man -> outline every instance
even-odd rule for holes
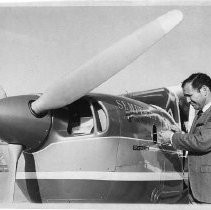
[[[192,105],[194,109],[198,111],[195,117],[189,133],[176,132],[170,131],[161,131],[159,134],[162,143],[172,143],[174,148],[188,151],[188,168],[189,174],[190,196],[193,202],[200,203],[211,203],[211,79],[208,75],[201,73],[192,74],[192,75],[183,81],[182,86],[184,95],[187,99],[188,103]]]

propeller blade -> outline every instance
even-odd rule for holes
[[[31,106],[35,113],[39,114],[44,112],[50,109],[54,109],[62,107],[73,102],[88,93],[92,90],[97,87],[104,82],[124,68],[136,59],[142,54],[150,47],[162,38],[166,34],[176,26],[183,18],[183,16],[181,12],[177,10],[174,10],[167,13],[146,25],[132,34],[125,38],[121,40],[97,56],[92,59],[84,65],[75,70],[71,75],[67,75],[59,81],[50,86],[39,99],[32,103],[32,106]]]
[[[16,177],[17,163],[23,148],[22,147],[21,145],[12,144],[8,144],[9,160],[8,168],[9,170],[7,182],[7,192],[5,193],[5,197],[4,202],[7,203],[12,203],[14,200],[15,183]]]

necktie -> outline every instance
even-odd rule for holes
[[[199,118],[203,113],[202,109],[201,111],[200,109],[197,113],[197,117],[196,120],[200,119]]]
[[[201,110],[199,110],[195,116],[195,117],[192,123],[191,127],[189,131],[189,133],[193,133],[193,132],[195,128],[196,123],[200,116],[202,115],[203,111]]]

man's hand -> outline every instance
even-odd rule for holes
[[[174,125],[171,125],[170,128],[171,131],[176,132],[180,132],[181,130],[178,126]]]
[[[160,143],[169,144],[167,143],[171,144],[171,138],[174,133],[173,131],[165,130],[166,131],[162,130],[159,132],[158,133],[158,138],[160,142]]]

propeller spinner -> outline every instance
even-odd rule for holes
[[[83,96],[113,76],[132,62],[142,54],[150,47],[158,41],[178,24],[183,18],[182,12],[174,10],[167,13],[141,28],[129,36],[121,40],[73,72],[52,85],[38,98],[20,96],[7,98],[0,100],[0,137],[4,140],[9,143],[10,164],[9,165],[10,174],[8,182],[8,190],[6,202],[12,202],[13,200],[17,161],[23,149],[29,151],[37,150],[43,143],[47,136],[50,126],[50,116],[44,114],[49,110],[59,108],[71,103]],[[29,103],[32,99],[33,103]]]

